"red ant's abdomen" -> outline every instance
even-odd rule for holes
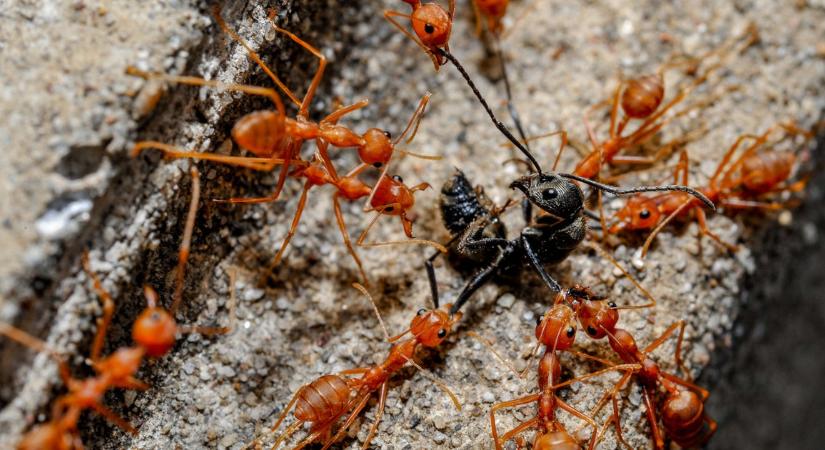
[[[760,194],[770,192],[780,183],[788,179],[796,159],[792,153],[786,152],[780,153],[768,153],[755,155],[748,158],[743,162],[742,171],[743,185],[749,191],[753,193]]]
[[[548,433],[537,436],[533,444],[533,450],[578,450],[581,448],[576,440],[568,433],[562,430]]]
[[[680,390],[679,392],[668,396],[662,408],[662,420],[665,430],[674,442],[685,448],[699,447],[709,437],[704,425],[705,419],[704,404],[697,394],[688,390]]]
[[[337,375],[324,375],[301,389],[297,396],[294,416],[299,420],[314,423],[324,423],[337,417],[344,412],[350,398],[351,390],[346,381]]]
[[[237,121],[232,130],[232,137],[238,145],[259,157],[271,157],[286,144],[284,117],[274,111],[256,111],[246,115]]]

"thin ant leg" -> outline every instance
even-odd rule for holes
[[[638,280],[634,277],[613,257],[602,247],[592,242],[582,242],[583,245],[595,250],[604,258],[606,259],[624,275],[650,302],[642,305],[626,306],[618,307],[615,309],[638,309],[654,307],[657,303],[656,299],[652,295],[648,290],[644,288]]]
[[[260,57],[257,52],[253,50],[249,44],[227,25],[221,16],[221,9],[220,4],[215,4],[212,9],[213,15],[219,27],[234,40],[242,45],[247,51],[248,55],[271,79],[280,90],[297,106],[301,106],[301,103],[295,95],[263,61]]]
[[[92,280],[93,284],[93,288],[102,302],[102,315],[97,322],[97,331],[94,337],[90,353],[90,360],[93,365],[99,361],[108,328],[115,309],[115,304],[110,294],[102,286],[100,279],[92,270],[90,265],[88,251],[83,252],[82,261],[82,265],[84,270]]]
[[[331,113],[321,120],[320,123],[324,123],[335,124],[343,117],[359,109],[366,107],[369,103],[369,99],[364,99],[360,101],[353,104],[341,107]]]
[[[501,436],[501,442],[505,442],[510,439],[514,437],[528,429],[537,425],[538,423],[538,417],[533,417],[533,418],[522,423],[513,429]]]
[[[296,211],[286,237],[284,239],[280,248],[274,258],[267,271],[271,271],[280,264],[283,255],[288,245],[295,233],[300,222],[301,216],[307,200],[309,191],[313,185],[308,179],[304,184],[304,186],[296,208]]]
[[[703,210],[697,208],[696,212],[696,216],[700,229],[700,234],[706,235],[724,251],[736,252],[738,250],[738,246],[724,241],[715,233],[710,230],[707,224],[706,216]]]
[[[495,421],[495,413],[499,410],[507,408],[511,408],[535,402],[540,396],[540,394],[533,394],[524,397],[494,404],[491,408],[489,413],[491,426],[491,431],[492,437],[497,449],[501,449],[501,442],[498,437],[498,433]]]
[[[449,52],[443,49],[437,49],[441,54],[454,64],[473,92],[498,130],[521,151],[530,161],[538,173],[542,173],[540,165],[533,155],[516,139],[505,125],[497,118],[488,104],[464,68],[456,58]]]
[[[758,209],[763,209],[771,211],[775,211],[785,209],[794,202],[779,203],[773,202],[764,202],[733,199],[725,199],[720,204],[726,208],[745,209],[749,209],[753,208]]]
[[[319,60],[319,64],[308,89],[300,106],[298,116],[306,118],[308,114],[308,109],[323,76],[327,63],[326,57],[316,48],[307,43],[291,32],[282,28],[275,24],[274,17],[277,13],[274,9],[269,12],[268,18],[275,31],[285,34],[296,43],[314,55]]]
[[[539,274],[543,281],[552,292],[556,293],[562,291],[560,284],[548,274],[539,260],[532,248],[526,236],[521,236],[521,242],[528,260],[533,267],[535,271]]]
[[[388,332],[387,328],[382,318],[379,310],[374,300],[365,287],[358,283],[353,283],[352,286],[356,289],[360,291],[369,301],[371,305],[381,327],[385,337],[386,341],[390,342],[390,336]]]
[[[178,261],[176,272],[176,287],[174,292],[173,301],[169,311],[174,316],[182,300],[185,277],[185,271],[190,252],[191,242],[197,211],[200,195],[200,176],[197,168],[193,166],[190,171],[192,180],[191,187],[192,191],[190,203],[181,243],[179,250]]]
[[[512,372],[517,376],[520,376],[520,374],[515,368],[512,362],[508,359],[504,357],[495,350],[493,342],[477,333],[471,330],[466,333],[472,337],[477,340],[481,343],[503,364]]]
[[[594,431],[598,429],[598,424],[590,417],[581,412],[564,401],[560,398],[556,396],[556,401],[559,407],[560,407],[572,415],[575,416],[589,424],[594,428]]]
[[[329,440],[325,444],[322,448],[322,450],[326,450],[333,444],[342,438],[349,428],[359,416],[361,412],[367,404],[371,396],[371,393],[367,393],[357,402],[357,406],[352,411],[345,422],[341,426],[337,433]],[[351,404],[355,403],[356,397]]]
[[[384,205],[379,208],[374,208],[376,214],[367,227],[361,234],[356,242],[356,246],[367,247],[374,247],[396,245],[403,245],[420,244],[432,246],[440,252],[447,253],[447,249],[442,245],[434,241],[412,238],[402,241],[369,242],[364,242],[369,231],[383,214],[383,211],[396,208],[400,208],[401,205],[397,203],[391,203],[393,204]]]
[[[145,149],[153,149],[160,150],[166,158],[181,159],[186,158],[198,160],[207,160],[217,162],[228,165],[236,166],[259,171],[271,171],[275,166],[284,164],[286,160],[278,158],[244,157],[229,156],[210,153],[193,152],[184,150],[180,148],[157,141],[142,141],[135,144],[130,154],[134,157],[141,153]],[[294,160],[291,164],[300,165],[305,162],[298,160]]]
[[[98,403],[91,406],[92,409],[108,421],[114,424],[125,431],[131,434],[136,436],[138,432],[131,424],[111,410],[104,406]]]
[[[653,393],[650,392],[646,386],[642,386],[644,404],[647,410],[646,412],[651,429],[651,433],[653,436],[655,449],[659,450],[664,448],[664,442],[661,431],[658,425],[658,421],[655,409],[655,404],[653,398]]]
[[[385,381],[381,386],[380,391],[375,420],[360,450],[366,450],[377,432],[378,426],[382,418],[386,402],[388,387],[388,382]]]
[[[502,251],[491,264],[478,272],[469,280],[457,298],[450,310],[450,314],[453,315],[460,310],[464,303],[466,303],[473,294],[483,285],[492,278],[501,264],[506,251]]]
[[[410,118],[403,132],[394,140],[393,144],[397,146],[412,128],[412,132],[409,137],[405,142],[406,144],[410,144],[413,140],[418,130],[426,108],[432,95],[430,92],[426,92],[422,97],[416,109]]]
[[[351,242],[341,209],[338,191],[333,196],[333,201],[334,211],[337,223],[345,244],[349,252],[353,258],[363,279],[365,284],[369,285],[369,280],[363,268],[362,263],[356,251]],[[360,241],[356,244],[360,246]]]
[[[677,208],[657,225],[650,234],[643,245],[641,252],[641,256],[645,257],[655,237],[670,221],[681,213],[692,204],[693,200],[691,199],[687,199]]]
[[[179,327],[178,332],[182,334],[186,334],[195,333],[204,336],[210,336],[225,335],[230,333],[234,330],[236,321],[236,312],[237,300],[235,291],[236,281],[236,271],[232,268],[229,273],[230,297],[228,307],[228,313],[229,317],[227,326],[219,327],[191,326],[183,326]]]

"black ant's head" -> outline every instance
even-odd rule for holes
[[[584,204],[584,196],[580,188],[572,182],[553,173],[534,173],[518,179],[511,183],[510,187],[520,190],[530,202],[551,215],[565,219],[570,218],[581,212]]]

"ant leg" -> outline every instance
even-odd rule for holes
[[[664,441],[658,425],[656,414],[654,407],[654,402],[651,393],[646,386],[642,386],[644,403],[646,407],[648,419],[651,427],[651,434],[653,435],[654,443],[655,450],[662,450],[664,447]]]
[[[138,431],[131,424],[111,410],[104,406],[100,404],[94,404],[91,408],[107,420],[122,429],[133,435],[137,435]]]
[[[771,211],[778,211],[786,208],[794,202],[777,203],[779,202],[764,202],[732,199],[728,199],[721,202],[721,205],[728,208],[743,209],[751,209],[749,208],[763,209]]]
[[[367,404],[371,396],[371,393],[367,393],[357,402],[357,406],[352,411],[345,422],[341,426],[337,433],[324,444],[321,450],[326,450],[333,444],[342,438],[347,431],[349,427],[353,424]]]
[[[336,124],[343,117],[359,109],[366,107],[369,103],[369,99],[364,99],[356,103],[339,108],[328,115],[319,122],[323,123]]]
[[[432,95],[430,92],[426,92],[422,97],[416,109],[411,116],[404,130],[393,142],[394,145],[397,144],[412,130],[409,138],[405,141],[406,145],[411,143],[417,133],[427,105]]]
[[[411,20],[411,16],[394,10],[385,10],[383,16],[387,20],[407,37],[415,43],[430,56],[435,66],[435,70],[438,71],[440,65],[437,57],[430,49],[419,40],[417,36],[410,32],[393,17],[403,17]]]
[[[227,165],[242,167],[253,170],[262,171],[271,171],[275,166],[284,164],[286,160],[278,158],[244,157],[221,155],[213,153],[203,152],[195,152],[187,151],[171,145],[156,141],[141,141],[136,143],[131,152],[131,157],[136,157],[145,149],[155,149],[162,152],[166,158],[178,159],[185,158],[197,160],[206,160],[216,162]],[[294,164],[300,164],[304,161],[297,160],[291,162]]]
[[[559,406],[566,411],[591,425],[594,429],[594,431],[598,428],[598,424],[591,418],[565,402],[560,398],[556,396],[556,401]]]
[[[707,400],[710,395],[709,391],[689,381],[668,373],[662,372],[662,376],[667,379],[677,384],[679,384],[698,393],[702,398],[703,402]]]
[[[176,271],[176,287],[174,293],[173,302],[169,310],[170,314],[174,315],[182,300],[185,277],[185,271],[189,256],[193,231],[196,217],[200,194],[200,177],[197,168],[193,166],[190,171],[192,182],[191,187],[192,193],[188,212],[178,256],[178,263]]]
[[[281,424],[298,399],[298,397],[301,392],[305,387],[309,386],[309,384],[305,384],[298,389],[292,397],[285,408],[282,411],[278,419],[273,426],[270,431],[273,432],[278,429]],[[281,437],[282,439],[287,437],[282,435],[278,442],[282,441]]]
[[[285,34],[294,42],[301,46],[318,58],[319,64],[315,74],[300,106],[299,116],[303,117],[307,117],[309,107],[322,78],[327,64],[327,59],[319,50],[301,39],[296,35],[289,31],[282,28],[275,24],[274,17],[277,13],[273,8],[269,14],[268,18],[275,31]]]
[[[439,295],[435,271],[434,267],[433,262],[442,252],[436,252],[425,260],[425,266],[427,274],[430,287],[433,304],[436,309],[439,308]]]
[[[688,381],[692,381],[692,377],[688,369],[684,363],[681,357],[681,353],[686,323],[683,319],[679,321],[679,332],[675,351],[674,355],[674,359],[676,364],[680,369]]]
[[[362,263],[356,251],[351,242],[341,209],[338,191],[333,196],[333,201],[334,211],[337,223],[345,244],[349,252],[353,258],[363,279],[365,284],[369,285],[369,280],[363,268]]]
[[[521,236],[521,242],[530,263],[533,267],[535,271],[539,274],[543,281],[551,291],[558,293],[562,291],[560,284],[547,273],[534,252],[526,236]]]
[[[274,443],[271,449],[274,450],[283,442],[287,439],[304,425],[304,421],[298,420],[287,428],[277,439]],[[318,437],[316,433],[312,433],[301,442],[296,448],[301,448],[307,445],[312,442]],[[261,448],[256,443],[256,448]],[[276,428],[273,428],[273,433]]]
[[[620,95],[624,86],[624,80],[620,80],[614,92],[613,99],[611,104],[609,135],[611,139],[618,135],[622,133],[620,129],[617,133],[616,125],[619,107],[619,103]],[[621,128],[625,128],[622,125]]]
[[[517,376],[520,376],[520,374],[515,368],[512,362],[508,359],[504,357],[495,350],[493,342],[477,333],[471,330],[466,333],[472,337],[480,342],[503,364],[512,372]]]
[[[536,426],[538,423],[538,417],[533,417],[533,418],[522,423],[513,429],[504,434],[501,438],[501,442],[505,442],[510,439],[530,428]]]
[[[252,95],[264,96],[271,99],[277,108],[280,115],[285,117],[285,109],[282,101],[277,92],[273,89],[256,86],[231,83],[227,83],[190,76],[179,76],[156,72],[151,73],[140,70],[130,65],[126,70],[126,74],[143,78],[148,80],[155,79],[172,83],[212,87],[225,90],[243,92]]]
[[[724,241],[716,234],[711,231],[708,227],[706,221],[706,215],[702,209],[697,209],[696,214],[697,220],[699,224],[700,228],[700,233],[708,236],[725,251],[735,252],[738,251],[738,246]]]
[[[613,412],[612,416],[615,422],[616,428],[615,426],[617,440],[627,448],[632,450],[632,447],[626,441],[623,436],[621,428],[620,410],[617,397],[614,395],[611,400],[612,404]]]
[[[263,61],[260,57],[257,52],[252,49],[250,45],[225,23],[220,14],[221,10],[220,4],[215,4],[212,10],[216,22],[220,28],[234,40],[242,45],[247,51],[248,55],[271,79],[282,92],[297,106],[301,106],[301,104],[295,95]]]
[[[463,289],[459,294],[450,310],[450,314],[458,312],[461,308],[479,288],[492,278],[503,261],[504,252],[501,252],[491,264],[478,272],[469,280]]]
[[[381,386],[377,408],[375,420],[360,450],[366,450],[374,437],[377,431],[378,426],[382,418],[385,406],[387,396],[388,388],[388,383],[385,381]]]
[[[115,304],[110,294],[102,286],[100,279],[91,269],[88,252],[87,250],[83,252],[82,261],[82,265],[84,270],[92,280],[93,284],[93,288],[102,301],[102,315],[97,322],[97,331],[94,337],[90,353],[90,359],[93,365],[100,360],[100,354],[102,350],[109,325],[115,309]]]
[[[440,252],[447,253],[447,249],[441,244],[434,241],[412,238],[402,241],[395,241],[373,242],[370,243],[364,242],[368,233],[377,221],[382,215],[383,210],[400,207],[399,203],[393,203],[376,209],[376,214],[366,229],[361,234],[356,243],[357,246],[366,247],[374,247],[396,245],[403,245],[420,244],[432,246]]]
[[[677,328],[684,325],[684,321],[680,320],[670,325],[659,337],[646,347],[643,351],[644,354],[649,354],[664,343],[673,333]]]
[[[540,398],[540,394],[533,394],[524,397],[494,404],[491,408],[489,412],[491,428],[491,434],[497,450],[501,450],[502,446],[499,439],[495,419],[495,413],[501,409],[510,408],[534,402]]]

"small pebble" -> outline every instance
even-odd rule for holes
[[[492,403],[495,401],[495,397],[493,393],[489,391],[485,391],[482,395],[482,401],[486,403]]]
[[[515,296],[510,293],[506,293],[500,297],[499,298],[497,302],[498,305],[504,308],[509,309],[511,308],[515,301]]]

